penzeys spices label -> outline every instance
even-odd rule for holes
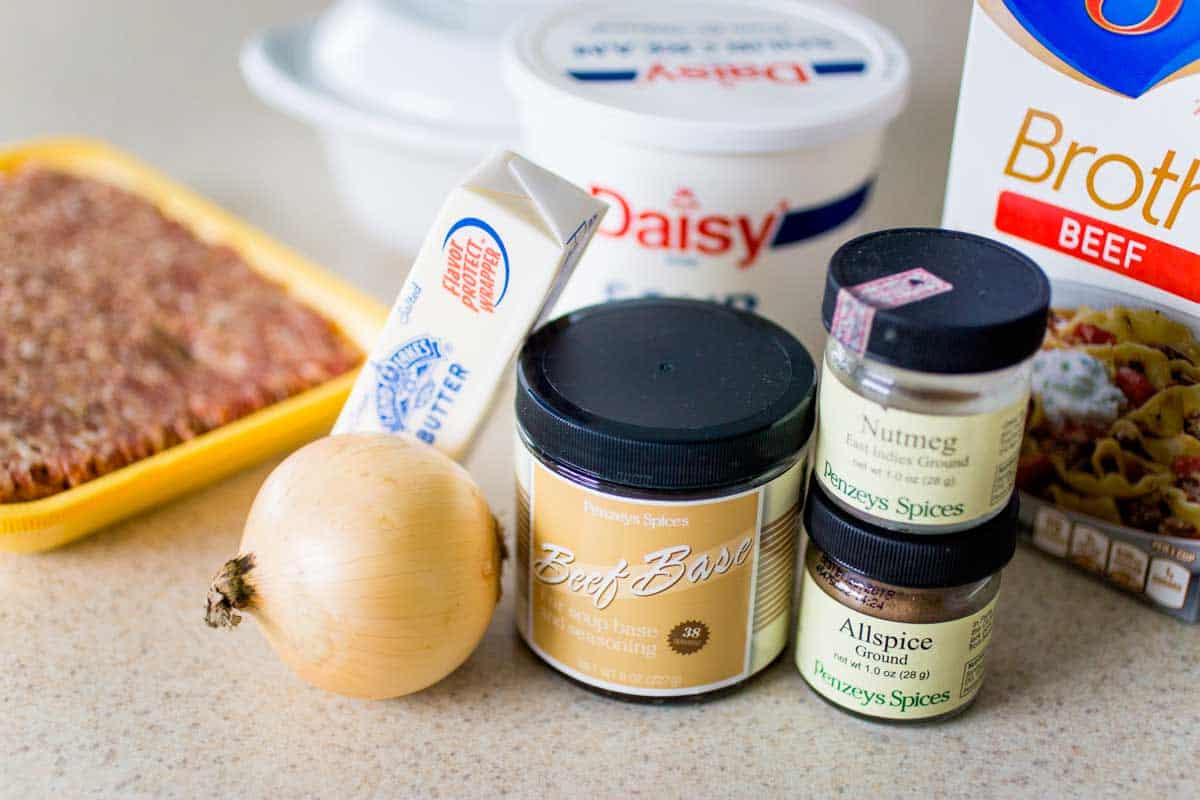
[[[909,623],[880,619],[849,607],[830,597],[817,583],[809,570],[804,570],[796,659],[801,674],[814,690],[838,706],[871,717],[900,720],[939,717],[957,710],[973,700],[983,682],[985,659],[993,625],[997,595],[975,614],[948,621],[928,623]]]
[[[534,470],[532,542],[529,576],[532,597],[531,644],[570,675],[602,687],[617,686],[624,690],[675,690],[705,687],[743,677],[749,669],[749,631],[754,572],[758,547],[759,491],[696,503],[651,503],[630,501],[584,489],[557,476],[539,465]]]
[[[583,488],[532,460],[527,462],[529,495],[520,497],[518,536],[519,626],[532,649],[554,667],[580,681],[602,689],[643,696],[691,695],[737,683],[770,661],[755,657],[756,629],[773,640],[757,644],[774,654],[783,646],[798,523],[796,505],[789,506],[773,521],[762,522],[771,507],[765,487],[713,499],[678,502],[633,500]],[[773,481],[794,490],[801,474],[797,466]]]
[[[1027,402],[1024,396],[1008,407],[973,415],[937,415],[887,408],[852,391],[826,369],[820,392],[820,424],[813,474],[831,496],[844,505],[899,526],[934,526],[961,525],[996,514],[1008,504],[1014,488],[1016,467],[1023,431]]]

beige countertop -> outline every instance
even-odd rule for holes
[[[251,622],[232,632],[211,631],[201,622],[204,594],[214,570],[236,550],[244,517],[268,464],[49,555],[0,558],[0,698],[1,796],[176,796],[562,796],[835,796],[987,797],[1024,793],[1070,797],[1184,797],[1195,788],[1195,755],[1200,746],[1200,627],[1184,626],[1023,547],[1007,571],[985,687],[973,710],[948,724],[908,728],[861,722],[833,708],[809,691],[789,661],[781,661],[734,696],[691,707],[642,707],[598,697],[559,678],[517,643],[510,590],[475,656],[445,681],[416,696],[385,702],[350,701],[306,686],[286,670]],[[501,518],[512,521],[508,422],[501,413],[469,462]]]
[[[52,553],[0,559],[0,797],[225,797],[642,796],[1195,797],[1195,754],[1200,751],[1200,626],[1187,627],[1023,547],[1008,570],[983,693],[970,713],[946,724],[908,729],[860,722],[818,700],[785,659],[731,698],[691,707],[647,707],[607,700],[574,687],[535,660],[515,639],[510,590],[481,646],[463,668],[429,691],[391,702],[360,702],[323,694],[289,674],[251,622],[232,632],[211,631],[201,622],[205,590],[215,569],[236,550],[244,515],[270,463]],[[79,1],[21,4],[0,24],[0,140],[78,132],[107,138],[154,163],[301,250],[390,300],[403,276],[402,259],[382,251],[352,229],[334,199],[311,132],[260,107],[243,89],[234,67],[238,40],[255,27],[317,10],[318,0],[218,4]],[[918,94],[916,116],[901,124],[900,147],[926,142],[932,151],[895,161],[897,175],[925,181],[881,198],[887,222],[934,221],[955,78],[940,70]],[[501,518],[511,524],[510,423],[503,410],[486,432],[469,464]],[[957,56],[920,49],[918,68]],[[887,2],[858,1],[856,6],[886,8]]]

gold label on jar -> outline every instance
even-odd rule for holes
[[[797,666],[810,687],[838,706],[869,716],[892,719],[920,719],[949,713],[971,701],[982,684],[986,654],[992,631],[997,595],[981,610],[969,616],[948,622],[917,624],[878,619],[845,606],[824,592],[808,571],[804,570],[796,649]]]
[[[737,683],[770,662],[784,648],[798,531],[799,466],[771,483],[791,490],[791,500],[774,520],[763,520],[771,511],[767,487],[717,499],[685,502],[634,501],[581,487],[529,458],[518,496],[518,626],[529,645],[552,666],[584,683],[622,693],[653,696],[694,694]]]
[[[927,526],[961,525],[995,514],[1007,505],[1014,489],[1017,463],[1028,402],[1025,398],[993,412],[956,416],[922,414],[882,406],[850,390],[826,368],[820,386],[818,439],[813,473],[830,496],[873,517],[904,525]]]

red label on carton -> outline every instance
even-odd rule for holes
[[[1200,301],[1200,254],[1178,247],[1109,222],[1009,191],[1000,193],[995,223],[998,230],[1049,248],[1097,267],[1118,273],[1193,301]]]

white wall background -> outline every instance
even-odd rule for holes
[[[889,140],[874,220],[880,226],[937,224],[940,219],[960,79],[972,0],[839,0],[843,4],[870,16],[893,31],[905,44],[913,65],[913,94],[906,112],[897,120]]]

